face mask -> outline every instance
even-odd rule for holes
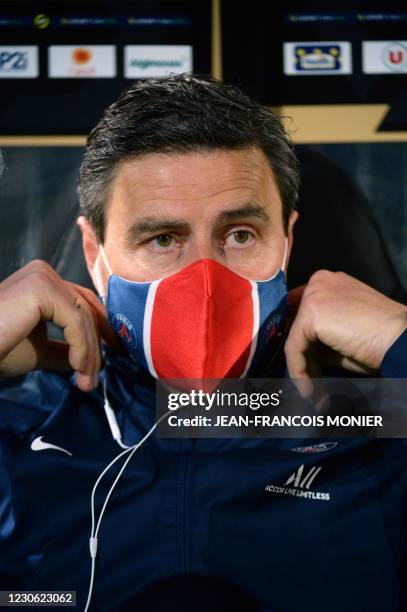
[[[216,261],[207,259],[198,260],[175,274],[158,280],[143,282],[130,281],[112,273],[102,246],[100,253],[110,274],[106,298],[102,297],[110,324],[133,359],[157,378],[184,378],[207,379],[236,378],[249,376],[267,359],[272,358],[273,342],[287,310],[287,291],[284,272],[287,244],[286,240],[284,260],[281,269],[270,278],[264,281],[247,280]],[[100,295],[103,286],[97,262],[95,270]]]

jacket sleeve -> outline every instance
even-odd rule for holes
[[[398,338],[388,350],[385,355],[380,369],[381,377],[386,378],[407,378],[407,328]]]
[[[9,441],[12,436],[20,436],[38,428],[50,415],[61,392],[57,385],[58,376],[47,372],[33,371],[20,378],[0,378],[0,443],[4,437]]]

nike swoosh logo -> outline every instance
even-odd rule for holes
[[[31,449],[34,451],[38,451],[48,449],[53,449],[61,451],[71,456],[72,456],[72,453],[67,450],[63,448],[50,443],[44,442],[43,440],[43,436],[39,436],[32,441],[31,445]]]

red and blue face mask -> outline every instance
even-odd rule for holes
[[[112,273],[102,246],[101,254],[110,273],[106,298],[101,300],[105,303],[109,323],[133,359],[156,378],[176,379],[180,378],[205,379],[238,378],[253,375],[267,357],[272,358],[273,342],[287,311],[287,291],[283,266],[275,275],[264,281],[252,281],[244,278],[214,260],[204,259],[196,261],[180,271],[163,279],[145,282],[133,282]]]

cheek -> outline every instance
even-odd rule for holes
[[[233,271],[247,279],[252,280],[266,280],[275,274],[282,266],[284,256],[285,244],[284,237],[279,240],[274,240],[268,243],[260,242],[252,249],[243,249],[235,253],[228,253],[226,265]]]
[[[177,262],[174,257],[155,255],[144,248],[137,248],[133,249],[115,246],[111,249],[112,255],[110,264],[113,272],[118,275],[130,281],[143,282],[158,280],[172,273],[177,271]]]

